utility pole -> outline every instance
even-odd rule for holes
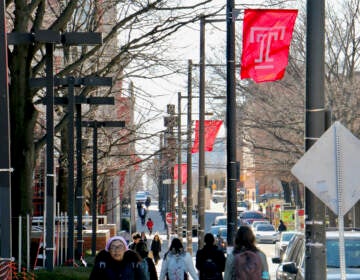
[[[82,121],[82,126],[87,127],[93,127],[93,168],[92,181],[93,185],[92,192],[92,256],[96,256],[96,249],[97,227],[97,154],[97,147],[98,133],[97,131],[99,127],[125,127],[125,121]]]
[[[205,188],[205,152],[204,148],[205,144],[204,133],[205,109],[205,19],[204,15],[201,15],[200,20],[200,62],[199,93],[199,164],[198,169],[199,177],[198,206],[198,219],[199,223],[198,234],[198,248],[202,248],[204,242],[205,220],[205,200],[204,196]]]
[[[9,102],[8,77],[7,40],[5,12],[5,0],[0,0],[0,11],[1,15],[0,26],[0,58],[2,62],[0,66],[0,126],[2,133],[2,137],[0,137],[0,195],[1,199],[0,214],[0,230],[1,234],[0,251],[0,257],[5,261],[11,261],[12,255],[12,237],[11,204],[11,170],[12,172],[10,157],[10,125]]]
[[[176,141],[174,135],[174,128],[177,123],[177,118],[175,115],[175,105],[171,104],[167,104],[167,112],[170,116],[164,118],[165,123],[165,127],[167,127],[168,132],[168,136],[166,140],[167,142],[168,156],[169,162],[170,180],[171,180],[169,193],[170,197],[169,200],[170,204],[171,222],[171,234],[173,235],[175,232],[175,209],[174,192],[175,188],[174,183],[174,163],[176,158],[175,153]],[[178,217],[181,218],[181,215]]]
[[[305,151],[309,150],[312,145],[321,137],[325,130],[325,124],[324,91],[324,51],[325,7],[325,0],[319,0],[317,1],[307,0],[307,41],[306,54],[306,114],[305,137]],[[305,227],[306,247],[305,270],[305,279],[320,280],[326,279],[326,253],[325,246],[326,242],[325,231],[325,205],[307,188],[305,188],[305,210],[306,214]]]
[[[236,98],[235,75],[235,24],[236,16],[234,8],[234,0],[227,0],[226,18],[227,34],[226,52],[227,74],[227,108],[226,112],[227,134],[227,218],[228,222],[227,229],[227,241],[229,246],[233,246],[234,239],[237,226],[236,191],[236,113]]]
[[[187,244],[187,252],[192,253],[192,214],[193,209],[192,186],[192,154],[191,150],[192,140],[192,115],[191,117],[192,111],[192,60],[188,60],[188,92],[187,117],[187,207],[187,228],[186,232]]]
[[[182,204],[182,155],[181,130],[181,92],[178,92],[178,131],[177,140],[178,150],[177,148],[178,156],[178,231],[177,229],[179,239],[182,240],[183,233],[182,218],[183,211]]]

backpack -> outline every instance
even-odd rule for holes
[[[209,258],[207,259],[206,259],[202,267],[201,275],[201,279],[212,280],[217,280],[222,279],[222,275],[218,268],[217,264],[215,263],[213,259]]]
[[[185,256],[184,255],[178,256],[173,256],[175,255],[169,256],[165,255],[164,259],[168,259],[166,279],[177,280],[187,280],[188,276],[186,272],[186,268],[185,259],[184,261]]]
[[[247,250],[245,251],[244,251],[234,255],[234,263],[235,279],[238,280],[261,280],[262,278],[262,261],[260,255],[253,251]]]

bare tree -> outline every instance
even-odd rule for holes
[[[198,16],[205,6],[211,4],[211,0],[198,1],[193,4],[184,4],[180,1],[127,1],[113,0],[101,1],[79,0],[63,1],[41,0],[27,1],[7,0],[7,8],[8,28],[10,32],[35,33],[42,28],[62,32],[68,31],[72,32],[91,31],[103,33],[103,46],[62,47],[56,46],[55,52],[57,57],[66,59],[57,65],[56,73],[57,77],[94,75],[113,77],[114,84],[121,82],[125,83],[133,77],[139,76],[153,78],[158,75],[150,71],[151,68],[162,69],[161,73],[171,73],[177,70],[161,56],[169,47],[167,44],[168,39],[183,26],[198,20]],[[41,110],[33,103],[44,97],[45,93],[41,90],[30,88],[28,79],[36,77],[43,77],[45,72],[44,67],[45,56],[44,45],[35,42],[31,44],[23,44],[15,45],[9,48],[9,65],[11,81],[10,88],[11,142],[11,160],[14,171],[12,178],[12,217],[32,212],[32,181],[34,166],[38,153],[45,142],[45,136]],[[98,90],[92,87],[83,88],[76,94],[104,96],[111,94],[113,90],[120,90],[115,86],[110,90]],[[66,114],[60,108],[56,117],[57,121],[56,133],[63,127]],[[90,119],[96,115],[91,108],[86,113]],[[18,248],[15,241],[13,248]],[[58,94],[63,94],[59,88]],[[133,130],[124,133],[133,133]],[[18,231],[14,230],[15,236]]]

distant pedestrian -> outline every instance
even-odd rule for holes
[[[148,196],[145,202],[146,209],[148,209],[151,203],[151,198]]]
[[[135,250],[135,245],[139,242],[141,241],[141,234],[138,232],[136,232],[132,234],[132,241],[129,245],[129,249],[134,250]]]
[[[146,211],[144,207],[141,207],[140,212],[140,217],[142,226],[143,225],[145,225]]]
[[[151,218],[148,218],[148,220],[146,224],[147,227],[149,231],[149,235],[151,236],[154,224]]]
[[[152,241],[151,246],[150,248],[154,259],[155,264],[157,265],[160,259],[161,245],[161,240],[158,233],[155,233],[154,237]]]
[[[288,230],[287,229],[287,228],[283,221],[281,219],[280,221],[280,225],[279,223],[278,230],[280,232]]]
[[[223,280],[222,273],[225,268],[225,263],[226,259],[223,251],[216,246],[214,237],[212,233],[207,233],[204,238],[205,246],[201,249],[197,251],[196,258],[196,268],[199,270],[200,280]]]
[[[141,240],[144,241],[145,244],[147,244],[147,238],[145,232],[141,232]]]
[[[246,226],[240,226],[236,234],[234,247],[233,252],[228,254],[227,257],[225,267],[224,280],[251,279],[261,280],[262,279],[270,279],[269,274],[268,266],[265,254],[261,250],[256,247],[255,242],[255,237],[250,227]]]
[[[173,280],[183,280],[188,279],[188,272],[194,280],[198,280],[199,279],[196,271],[194,267],[193,261],[191,255],[187,252],[185,252],[183,246],[179,238],[174,238],[171,243],[169,250],[165,254],[161,269],[160,276],[160,280],[166,280],[164,279]]]

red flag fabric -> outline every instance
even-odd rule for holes
[[[279,80],[284,76],[285,70],[288,63],[288,58],[289,48],[292,37],[294,26],[298,11],[296,10],[257,9],[246,9],[244,14],[243,29],[243,45],[241,63],[241,79],[252,78],[256,83]]]
[[[219,130],[223,122],[222,120],[205,120],[204,123],[204,140],[205,138],[204,146],[204,150],[207,151],[212,151],[213,149],[213,145],[214,143]],[[195,126],[195,138],[192,149],[192,153],[197,153],[199,150],[199,122],[197,119]]]
[[[185,163],[186,164],[181,164],[181,180],[182,184],[185,184],[187,181],[187,164]],[[175,180],[178,179],[178,164],[175,164],[174,171],[174,178]]]

